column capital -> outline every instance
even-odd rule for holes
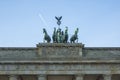
[[[79,77],[80,75],[80,77],[85,75],[83,74],[77,74],[74,76]]]
[[[15,75],[11,74],[13,75],[9,75],[9,77],[17,77],[19,75]]]
[[[16,78],[14,77],[18,78],[18,75],[10,75],[7,77],[13,77]]]
[[[40,77],[46,77],[48,75],[44,74],[40,74],[36,76]]]
[[[112,74],[103,74],[103,76],[112,76]]]

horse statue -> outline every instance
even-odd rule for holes
[[[57,43],[57,33],[56,28],[54,28],[53,35],[52,34],[53,43]]]
[[[44,38],[44,42],[47,41],[47,43],[50,43],[51,39],[49,35],[48,35],[46,30],[47,29],[43,28]]]
[[[63,43],[67,43],[68,41],[68,27],[66,27],[63,37]]]
[[[57,19],[57,23],[60,27],[61,21],[60,21],[62,18],[62,16],[58,17],[55,16],[56,21]]]
[[[62,43],[62,33],[60,28],[58,28],[57,33],[56,37],[57,35],[57,43]]]
[[[70,38],[70,42],[73,43],[75,43],[76,39],[78,43],[78,35],[77,35],[79,30],[78,27],[75,31],[75,34]]]

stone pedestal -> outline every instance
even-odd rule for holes
[[[83,55],[83,51],[82,50],[84,47],[85,46],[81,43],[41,43],[37,44],[37,46],[39,58],[48,59],[49,57],[49,60],[55,59],[60,60],[58,59],[62,60],[67,59],[73,60],[72,59],[74,60],[77,59],[81,59],[82,55]]]
[[[18,76],[14,75],[10,75],[9,78],[9,80],[18,80]]]

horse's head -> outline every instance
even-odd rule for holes
[[[46,29],[44,27],[43,29],[43,33],[46,33]]]
[[[79,29],[78,27],[75,31],[76,36],[77,34],[79,30]]]
[[[56,28],[54,26],[54,31],[56,31]]]
[[[65,29],[66,27],[65,32],[66,34],[68,31],[68,27],[66,25]]]
[[[61,29],[59,27],[57,31],[60,32],[61,32]]]
[[[67,25],[65,28],[68,29]]]
[[[76,29],[78,33],[79,29],[79,28]]]

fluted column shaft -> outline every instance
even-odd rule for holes
[[[84,76],[82,75],[76,75],[76,80],[84,80]]]
[[[9,80],[18,80],[18,76],[14,75],[10,75],[9,78]]]
[[[105,74],[104,76],[103,74],[104,80],[111,80],[111,75],[109,74]]]
[[[46,75],[38,75],[38,80],[47,80],[47,79]]]

